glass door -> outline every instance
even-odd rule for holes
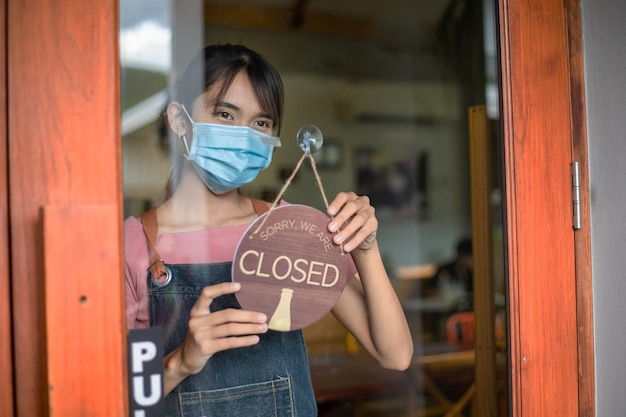
[[[352,1],[345,2],[227,1],[185,2],[120,0],[120,45],[122,69],[124,216],[137,216],[165,201],[172,160],[167,129],[163,117],[171,87],[194,53],[205,44],[241,43],[264,55],[280,72],[285,90],[285,114],[280,135],[283,146],[274,154],[272,164],[252,183],[241,188],[249,196],[271,202],[277,197],[302,154],[295,137],[302,125],[315,124],[324,134],[324,145],[314,158],[326,196],[349,190],[370,197],[379,221],[378,240],[386,267],[411,328],[415,351],[413,363],[407,373],[382,369],[330,313],[304,330],[312,377],[320,415],[420,415],[457,409],[469,416],[478,390],[475,345],[476,299],[493,307],[489,317],[479,316],[492,329],[493,355],[489,406],[505,416],[508,408],[505,330],[506,317],[503,250],[502,195],[499,161],[500,149],[496,55],[496,16],[491,1],[404,2]],[[325,209],[315,172],[305,163],[282,195],[285,201]],[[482,202],[473,201],[470,149],[476,134],[488,137],[481,156],[492,165]],[[489,215],[477,231],[471,214],[476,203],[488,208]],[[469,125],[477,110],[484,129],[476,133]],[[478,237],[491,244],[476,246]],[[480,277],[473,265],[482,262]],[[476,287],[489,293],[475,294]]]

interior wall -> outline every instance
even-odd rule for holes
[[[623,415],[626,404],[623,388],[626,384],[626,363],[623,352],[626,341],[626,305],[624,301],[626,290],[624,249],[626,245],[626,223],[624,219],[626,166],[624,159],[626,152],[626,117],[626,56],[623,52],[626,41],[626,27],[623,23],[626,16],[626,4],[621,0],[581,0],[582,14],[589,156],[591,211],[591,241],[592,255],[594,328],[595,332],[596,412],[598,416],[612,416]]]
[[[279,190],[283,183],[279,176],[281,168],[290,173],[302,154],[296,142],[298,128],[309,123],[315,124],[322,130],[326,143],[339,143],[342,161],[337,168],[318,168],[327,199],[332,199],[339,191],[357,191],[355,152],[359,148],[370,147],[382,150],[390,162],[406,159],[408,154],[422,152],[427,153],[427,203],[426,216],[421,219],[409,216],[399,217],[379,206],[377,213],[380,223],[378,237],[388,268],[436,262],[453,255],[454,245],[459,235],[469,232],[469,191],[465,185],[468,155],[464,151],[460,111],[460,92],[457,85],[450,83],[368,82],[298,74],[284,74],[286,96],[286,117],[281,136],[283,146],[276,154],[271,167],[252,184],[257,195],[263,187]],[[285,200],[323,209],[324,201],[318,188],[310,164],[306,162],[285,194]],[[392,117],[416,115],[435,122],[427,125],[383,122],[364,122],[356,120],[358,114],[373,114],[384,115],[385,111]]]
[[[302,153],[296,142],[297,131],[304,125],[313,123],[322,130],[326,143],[338,143],[341,154],[340,165],[318,169],[328,201],[341,191],[356,191],[356,176],[355,151],[361,147],[371,147],[384,150],[385,157],[392,161],[404,160],[410,152],[425,152],[427,156],[427,215],[421,219],[414,216],[398,217],[384,210],[378,210],[380,225],[378,237],[388,268],[440,262],[453,256],[457,238],[471,231],[469,212],[468,164],[461,112],[461,93],[457,84],[450,82],[423,82],[360,80],[281,71],[285,89],[285,118],[281,134],[282,147],[275,152],[272,163],[252,184],[243,188],[247,194],[263,198],[266,190],[277,194],[284,182],[284,173],[291,174]],[[123,159],[125,196],[151,199],[158,203],[162,196],[169,172],[169,161],[159,147],[156,129],[151,126],[141,133],[125,138]],[[283,197],[287,201],[323,209],[324,203],[309,162],[305,162]],[[358,121],[359,115],[374,115],[379,118],[389,117],[392,121]],[[134,216],[146,208],[140,204],[134,207]],[[415,118],[427,121],[421,124],[410,122]],[[405,119],[409,122],[392,122],[397,119]]]

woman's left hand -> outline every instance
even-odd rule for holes
[[[359,196],[352,192],[340,192],[329,205],[327,212],[333,219],[329,224],[328,228],[331,233],[337,232],[333,239],[336,244],[343,244],[343,251],[350,252],[355,249],[366,250],[372,249],[376,241],[376,234],[378,226],[378,221],[375,216],[375,210],[367,196]]]

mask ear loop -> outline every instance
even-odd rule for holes
[[[184,134],[182,135],[178,134],[178,138],[182,140],[185,147],[186,153],[185,157],[189,157],[190,153],[190,149],[188,145],[187,138],[188,137]],[[192,124],[194,123],[188,112],[183,104],[180,104],[180,106],[183,111],[189,120]]]
[[[253,233],[252,236],[256,235],[261,229],[278,203],[300,168],[305,158],[308,157],[315,176],[316,181],[323,199],[326,209],[329,205],[322,183],[321,178],[317,170],[314,158],[310,153],[306,152],[302,156],[298,162],[291,175],[288,177],[280,191],[272,203],[267,213]],[[340,244],[341,254],[344,254],[343,248],[343,244]],[[332,220],[335,216],[330,216]]]
[[[183,143],[185,147],[185,150],[186,154],[184,155],[182,155],[189,159],[190,151],[190,150],[188,146],[187,139],[186,135],[178,135],[178,137]]]

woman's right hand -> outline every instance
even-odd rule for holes
[[[223,283],[205,287],[191,310],[187,333],[183,344],[165,357],[165,390],[166,394],[188,376],[199,373],[204,367],[211,356],[218,352],[229,349],[250,346],[259,342],[259,335],[267,332],[268,328],[266,315],[262,313],[238,309],[227,309],[215,312],[210,312],[210,305],[216,297],[237,292],[240,288],[241,283]]]

